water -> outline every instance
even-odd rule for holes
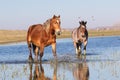
[[[34,78],[38,73],[39,72],[39,78],[43,79],[40,76],[42,76],[47,79],[58,80],[79,80],[85,78],[89,80],[120,80],[120,56],[120,36],[113,36],[111,37],[97,37],[89,38],[87,48],[87,52],[86,59],[85,61],[77,58],[76,59],[75,50],[73,46],[72,39],[68,38],[64,39],[58,39],[57,42],[57,47],[58,63],[54,62],[53,59],[54,58],[52,53],[51,46],[45,48],[43,59],[42,58],[43,62],[41,65],[36,63],[32,64],[27,63],[27,61],[29,53],[26,42],[20,43],[16,43],[0,45],[0,80],[30,80]]]

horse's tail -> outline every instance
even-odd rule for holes
[[[31,25],[33,26],[30,26],[27,32],[27,42],[31,42],[31,33],[33,29],[34,29],[36,25]]]
[[[30,26],[27,32],[27,43],[29,48],[31,48],[31,39],[30,35],[31,31],[31,27]]]
[[[31,41],[30,32],[31,34],[31,26],[30,26],[27,32],[27,43]]]
[[[27,43],[29,48],[31,48],[31,33],[34,28],[34,25],[33,25],[31,26],[30,26],[27,32]]]

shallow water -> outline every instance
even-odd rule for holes
[[[31,80],[37,76],[39,72],[39,77],[40,79],[42,75],[45,79],[46,78],[54,80],[79,80],[84,78],[88,78],[88,80],[120,80],[120,56],[120,36],[113,36],[111,37],[97,37],[89,38],[87,48],[87,53],[85,61],[83,58],[82,60],[76,57],[75,52],[72,41],[70,38],[62,39],[58,39],[57,42],[57,50],[58,60],[56,64],[53,59],[53,55],[51,50],[51,46],[45,48],[44,55],[42,61],[43,61],[41,65],[36,63],[30,64],[27,61],[29,53],[26,43],[26,42],[21,43],[17,43],[11,44],[0,45],[0,80]]]

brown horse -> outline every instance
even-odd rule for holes
[[[74,46],[76,49],[76,54],[79,56],[81,54],[81,50],[82,42],[84,46],[83,50],[84,48],[84,55],[86,55],[86,47],[88,39],[88,32],[86,28],[86,26],[87,22],[83,21],[79,22],[80,24],[81,25],[77,28],[75,28],[72,32],[72,37],[74,45]]]
[[[38,24],[30,26],[27,33],[27,42],[30,53],[29,56],[29,61],[32,61],[33,60],[32,55],[32,49],[33,47],[33,51],[35,54],[35,60],[38,61],[38,56],[40,51],[40,61],[43,55],[44,49],[47,45],[48,46],[51,45],[52,47],[53,54],[55,58],[57,57],[56,52],[56,34],[60,35],[61,31],[60,22],[61,24],[60,20],[60,16],[55,16],[55,15],[50,19],[49,19],[43,24]]]

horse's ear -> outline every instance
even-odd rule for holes
[[[57,17],[60,18],[60,15]]]
[[[87,21],[85,21],[85,26],[87,23]]]
[[[56,18],[55,14],[53,17],[54,18]]]
[[[79,23],[80,24],[81,24],[80,20]]]

